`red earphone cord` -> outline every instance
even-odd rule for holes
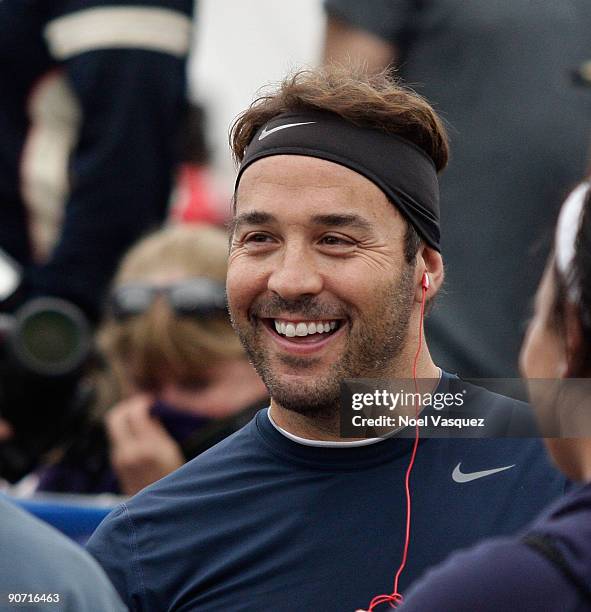
[[[419,428],[418,423],[415,426],[415,437],[410,459],[405,478],[406,504],[406,527],[404,548],[401,563],[395,575],[393,591],[391,594],[384,594],[375,596],[370,603],[367,612],[371,612],[378,606],[384,603],[388,603],[391,608],[395,608],[403,601],[403,597],[398,588],[399,579],[406,565],[410,540],[411,518],[411,501],[410,478],[416,455],[419,441]],[[424,312],[427,290],[429,285],[428,276],[426,281],[424,275],[422,285],[422,295],[419,328],[418,345],[413,364],[413,377],[415,388],[415,392],[418,393],[418,387],[416,373],[419,356],[422,348]],[[416,415],[418,418],[418,405],[416,408]]]

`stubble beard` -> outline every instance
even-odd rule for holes
[[[274,402],[283,408],[307,417],[313,417],[320,420],[332,421],[338,416],[340,409],[340,386],[343,379],[369,377],[373,378],[386,377],[396,369],[407,338],[415,291],[413,266],[407,264],[402,271],[400,278],[374,297],[375,308],[370,320],[363,323],[362,313],[357,313],[358,325],[349,328],[345,347],[341,359],[335,361],[323,375],[316,375],[307,383],[300,378],[291,383],[277,373],[261,340],[261,335],[267,333],[261,329],[262,323],[251,320],[239,324],[232,315],[232,323],[253,366],[265,384]],[[312,300],[305,298],[289,302],[279,298],[266,307],[280,311],[294,313],[311,320],[324,318],[321,308]],[[312,370],[319,362],[318,358],[279,355],[277,359],[283,364],[304,375],[306,370]]]

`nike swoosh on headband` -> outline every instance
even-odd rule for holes
[[[457,483],[465,483],[498,473],[515,467],[515,464],[498,468],[491,469],[487,470],[468,473],[463,473],[460,468],[461,462],[454,468],[452,475],[453,480]]]
[[[308,122],[303,122],[287,124],[280,125],[273,128],[269,130],[265,127],[260,134],[258,138],[259,142],[271,134],[278,131],[296,126],[307,125],[317,123],[314,121],[310,121]]]
[[[287,112],[273,117],[263,124],[244,150],[235,183],[236,190],[245,171],[251,164],[265,157],[277,155],[297,155],[313,157],[341,165],[365,177],[383,191],[389,200],[417,230],[431,248],[440,251],[439,190],[436,167],[433,160],[422,148],[402,137],[378,129],[356,125],[330,112],[309,110],[299,112]]]

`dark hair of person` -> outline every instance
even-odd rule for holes
[[[580,362],[580,370],[577,374],[583,375],[591,369],[591,189],[588,189],[585,199],[581,222],[575,242],[575,251],[572,268],[568,278],[564,278],[554,266],[555,291],[552,312],[554,328],[565,331],[565,318],[567,298],[570,287],[579,287],[579,301],[578,306],[580,323],[584,338],[583,346],[584,353],[579,356]]]
[[[404,253],[405,261],[409,264],[413,262],[422,243],[422,239],[413,225],[407,222],[404,240]]]
[[[437,171],[441,172],[448,163],[449,149],[446,131],[442,121],[427,101],[410,89],[401,85],[391,72],[386,70],[376,74],[369,74],[361,67],[330,65],[319,69],[299,71],[285,79],[275,90],[260,96],[233,123],[230,133],[230,144],[236,163],[241,163],[248,145],[258,130],[272,118],[283,113],[315,110],[330,112],[355,125],[403,137],[419,147],[432,159]],[[407,224],[404,248],[405,257],[408,263],[414,260],[422,241],[416,230],[411,224]]]
[[[278,88],[257,98],[234,122],[230,131],[230,145],[236,162],[240,163],[250,142],[257,131],[273,117],[287,112],[316,111],[330,112],[355,125],[397,135],[406,139],[418,146],[432,159],[438,173],[444,169],[448,161],[449,151],[446,131],[442,121],[427,101],[409,88],[402,86],[389,70],[370,75],[361,68],[333,64],[319,69],[299,71],[285,79]]]
[[[206,137],[207,115],[204,106],[197,102],[186,101],[182,112],[180,129],[178,130],[176,142],[176,154],[178,163],[189,163],[197,165],[205,165],[209,163],[211,155]]]

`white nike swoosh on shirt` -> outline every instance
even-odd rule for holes
[[[469,473],[463,473],[460,468],[461,462],[454,468],[452,475],[453,480],[457,483],[465,483],[501,472],[515,467],[515,464],[498,468],[497,468]]]
[[[309,122],[304,122],[288,124],[284,124],[276,127],[269,130],[265,127],[258,137],[258,141],[262,140],[271,134],[280,130],[281,130],[297,126],[313,124],[317,122],[311,121]]]

